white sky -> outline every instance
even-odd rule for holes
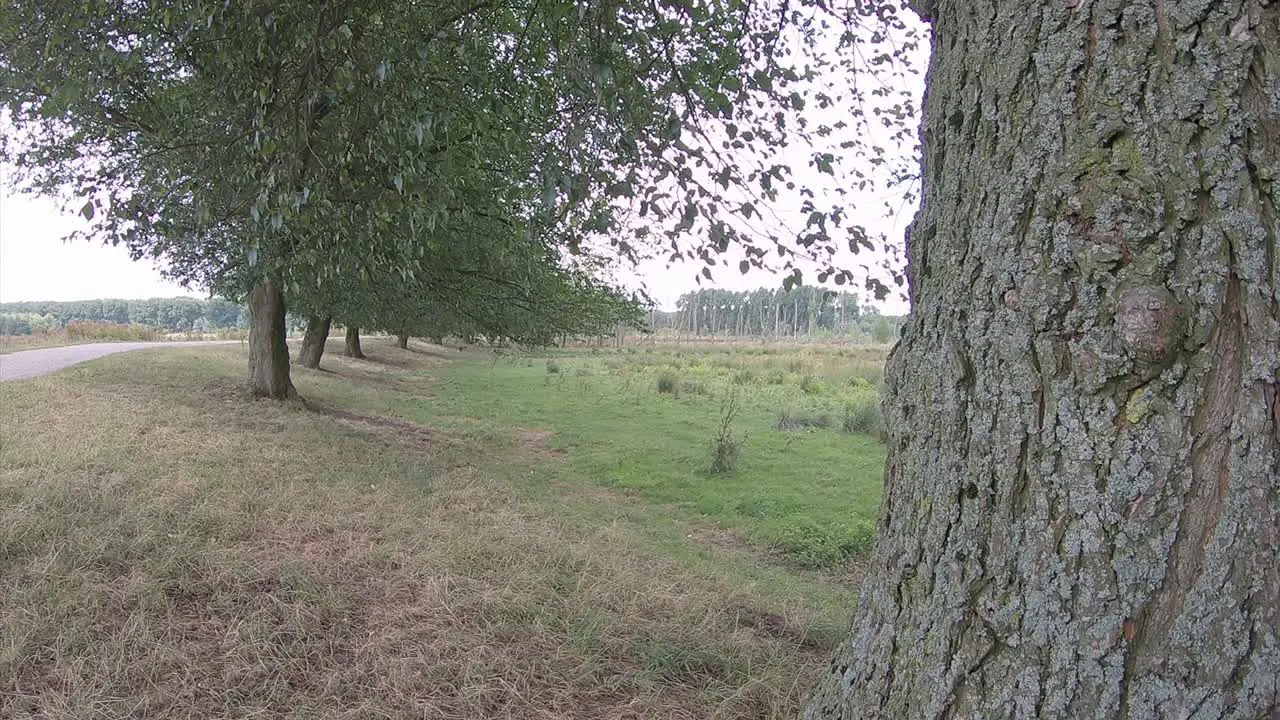
[[[54,199],[12,194],[0,187],[0,302],[48,300],[65,301],[110,298],[142,298],[184,296],[203,297],[204,293],[187,290],[163,278],[152,260],[131,261],[126,248],[63,239],[86,224],[73,213],[63,213]],[[637,272],[620,273],[643,280],[651,296],[664,309],[671,310],[682,294],[698,289],[697,277],[703,263],[682,263],[669,267],[664,259],[641,263]],[[714,282],[701,285],[741,291],[762,287],[777,287],[782,277],[756,270],[743,277],[736,268],[741,254],[729,253],[729,266],[713,268]],[[893,296],[878,304],[886,314],[905,314],[907,305]],[[900,237],[909,215],[885,228],[891,237]],[[812,273],[808,273],[806,282],[812,282]]]
[[[126,249],[82,241],[68,242],[63,240],[68,234],[85,225],[77,216],[60,212],[57,202],[51,199],[12,194],[0,185],[0,302],[43,300],[65,301],[107,298],[136,298],[169,297],[181,295],[202,296],[165,280],[150,261],[132,262]]]

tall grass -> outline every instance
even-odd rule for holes
[[[845,407],[842,419],[842,426],[845,432],[870,436],[882,440],[884,439],[886,430],[878,394],[865,393],[859,395]]]
[[[76,341],[154,341],[164,339],[165,331],[161,328],[138,324],[120,324],[96,321],[82,321],[74,320],[67,323],[63,331],[68,339]]]

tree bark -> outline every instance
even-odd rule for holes
[[[409,335],[402,332],[397,335],[397,346],[401,349],[407,349],[408,345]]]
[[[348,357],[360,359],[366,359],[362,351],[360,342],[359,329],[353,326],[347,326],[345,336],[345,344],[344,355]]]
[[[331,315],[310,315],[308,321],[299,355],[299,364],[305,367],[313,369],[319,368],[320,361],[325,349],[331,325]]]
[[[907,238],[912,316],[886,368],[888,439],[884,505],[853,628],[807,706],[806,718],[1276,718],[1280,615],[1280,254],[1276,210],[1280,189],[1280,4],[1251,0],[1039,0],[937,0],[931,4],[934,44],[924,108],[923,202]]]
[[[249,294],[249,348],[248,381],[251,392],[256,396],[285,400],[297,397],[290,375],[285,319],[286,309],[283,293],[273,278],[267,278],[255,286]]]

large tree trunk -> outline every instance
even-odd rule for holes
[[[269,278],[256,285],[249,294],[249,356],[248,377],[250,389],[254,395],[284,400],[296,397],[296,392],[290,378],[289,358],[286,340],[285,316],[286,308],[282,291],[273,279]]]
[[[397,346],[401,349],[407,349],[409,337],[408,333],[400,332],[402,333],[397,334]]]
[[[1276,718],[1280,655],[1277,554],[1280,534],[1280,256],[1276,210],[1280,188],[1280,4],[1255,0],[937,0],[933,8],[933,55],[924,110],[924,200],[908,240],[913,315],[887,367],[889,448],[878,536],[851,633],[807,707],[806,718]]]
[[[310,315],[308,319],[306,328],[299,355],[299,362],[302,366],[313,369],[317,369],[325,349],[331,326],[331,317],[327,315]]]
[[[362,351],[360,343],[359,328],[352,326],[347,326],[345,336],[345,345],[344,356],[360,359],[364,359],[365,357]]]

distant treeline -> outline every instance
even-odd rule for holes
[[[765,288],[744,292],[715,289],[704,289],[682,295],[675,312],[655,311],[649,315],[652,330],[674,332],[689,336],[795,337],[817,338],[826,337],[858,338],[884,343],[895,340],[904,318],[881,315],[875,307],[861,307],[854,293],[838,293],[818,287],[802,286],[789,290]]]
[[[60,330],[73,321],[143,325],[162,328],[170,332],[210,332],[223,329],[248,327],[246,309],[240,304],[220,299],[204,299],[177,297],[139,300],[110,299],[62,302],[48,301],[0,303],[0,335],[22,335]]]

